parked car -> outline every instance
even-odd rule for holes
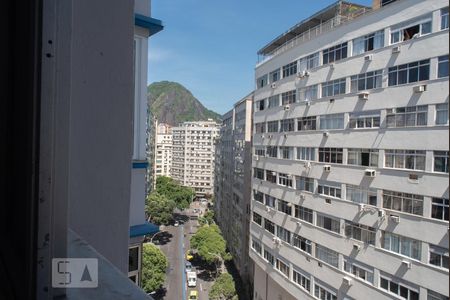
[[[187,272],[187,283],[188,287],[196,287],[197,276],[196,272],[195,272],[189,271],[191,272]]]
[[[189,298],[189,300],[198,300],[198,292],[194,290],[192,291],[190,291]]]
[[[189,261],[185,263],[185,267],[187,273],[188,272],[192,271],[192,266],[191,261],[190,263]]]
[[[193,254],[192,256],[191,250],[188,250],[186,253],[186,260],[190,261],[191,260],[193,259]]]
[[[174,224],[175,227],[178,227],[179,225],[179,221],[175,221]]]

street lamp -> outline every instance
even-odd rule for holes
[[[161,233],[162,233],[164,229],[163,225],[161,225],[160,228],[161,231],[158,232],[153,235],[150,240],[150,243],[153,243],[153,240],[155,237],[156,236]]]

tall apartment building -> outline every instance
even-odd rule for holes
[[[165,176],[169,177],[171,176],[172,152],[172,128],[169,124],[161,123],[156,125],[155,146],[155,159],[154,163],[155,167],[154,181],[156,182],[156,178],[159,176]]]
[[[254,299],[449,299],[448,168],[448,121],[449,23],[448,2],[441,0],[399,0],[378,2],[374,9],[339,1],[299,23],[257,52],[265,58],[255,67],[257,88],[254,94],[254,131],[253,188],[250,256],[255,262]]]
[[[250,287],[253,279],[253,264],[249,257],[248,251],[251,191],[252,129],[252,115],[253,95],[249,94],[234,105],[233,109],[222,116],[223,121],[220,131],[220,137],[216,145],[216,163],[214,192],[215,198],[215,213],[218,224],[222,231],[229,250],[233,257],[234,264],[239,272],[245,287]],[[250,295],[250,288],[246,293]]]
[[[215,145],[216,139],[219,133],[219,124],[209,119],[208,121],[185,122],[176,127],[172,127],[173,143],[171,176],[177,181],[184,186],[193,187],[197,196],[213,195],[214,177]]]

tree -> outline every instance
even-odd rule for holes
[[[168,268],[168,261],[165,255],[161,250],[151,243],[143,243],[142,266],[142,288],[148,293],[149,293],[158,289],[161,287],[165,280],[166,269]]]
[[[148,196],[146,206],[146,212],[150,217],[151,221],[159,225],[163,224],[166,225],[173,220],[173,211],[176,205],[174,201],[169,199],[165,196],[160,194],[156,191],[157,192],[153,192]]]
[[[200,224],[200,225],[209,224],[209,225],[214,224],[214,212],[212,210],[208,210],[201,218],[200,216],[198,220]]]
[[[210,225],[205,225],[200,228],[191,238],[191,248],[197,250],[197,254],[208,264],[217,263],[218,261],[229,260],[230,256],[226,251],[226,243],[222,236],[219,227],[215,224]]]
[[[172,178],[164,176],[159,176],[156,181],[156,191],[160,194],[165,195],[168,199],[172,200],[176,203],[176,207],[182,210],[188,208],[195,194],[194,190],[191,188],[182,186],[172,179]]]
[[[232,277],[229,273],[222,273],[217,279],[211,288],[210,292],[209,293],[209,299],[214,300],[233,300],[238,299],[237,295],[234,281]]]

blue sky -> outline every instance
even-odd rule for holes
[[[149,44],[149,62],[148,83],[165,80],[178,82],[186,87],[208,108],[222,114],[231,109],[233,104],[253,90],[254,86],[254,68],[257,61],[257,51],[273,39],[287,30],[292,26],[335,1],[327,0],[316,0],[312,1],[302,0],[152,0],[152,17],[162,20],[165,26],[164,30],[151,37]],[[370,6],[372,0],[356,0],[352,2]]]

